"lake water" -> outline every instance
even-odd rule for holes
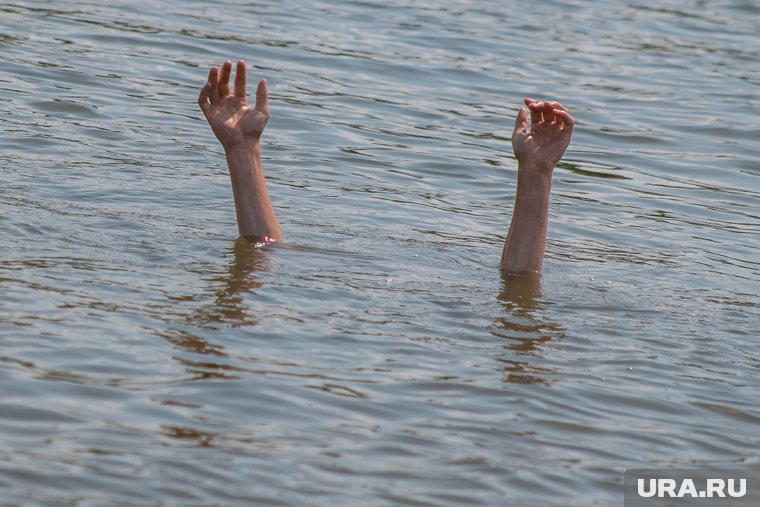
[[[0,4],[0,502],[4,506],[620,506],[625,468],[760,468],[760,207],[760,6],[751,0],[503,1],[179,1],[21,1]],[[272,116],[263,139],[264,172],[287,242],[262,248],[239,241],[224,156],[195,103],[209,67],[239,57],[250,63],[249,81],[268,79]],[[541,279],[502,279],[497,266],[512,206],[516,169],[509,138],[516,112],[524,96],[562,100],[579,122],[571,147],[555,173],[546,261]]]

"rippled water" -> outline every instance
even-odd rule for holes
[[[0,5],[0,489],[3,506],[472,505],[580,506],[621,504],[624,468],[760,467],[759,392],[760,186],[760,7],[748,0],[498,2],[486,0],[445,2],[237,1],[140,0],[127,2],[13,2]],[[243,57],[270,86],[272,117],[264,137],[265,171],[287,242],[261,249],[237,240],[231,194],[221,151],[198,110],[194,100],[210,66]],[[547,255],[541,280],[500,278],[498,262],[511,208],[516,168],[508,138],[521,97],[560,98],[580,122],[571,147],[555,174]]]

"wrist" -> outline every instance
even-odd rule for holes
[[[261,175],[263,169],[261,163],[261,150],[259,141],[257,140],[248,140],[225,147],[225,152],[228,168],[233,177],[246,174]]]
[[[223,143],[223,147],[227,155],[231,155],[236,153],[245,152],[260,151],[260,138],[254,139],[246,139],[228,144]]]
[[[517,188],[519,193],[532,193],[547,194],[551,191],[553,166],[529,164],[521,164],[518,165]]]
[[[527,156],[528,160],[520,160],[518,157],[518,172],[529,172],[544,175],[550,178],[556,164],[542,160],[536,160]]]

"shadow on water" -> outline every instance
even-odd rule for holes
[[[541,313],[543,307],[540,274],[536,273],[518,274],[502,274],[503,284],[502,289],[497,297],[506,314],[496,318],[491,332],[494,336],[505,340],[505,347],[511,353],[497,359],[501,366],[505,382],[516,383],[547,383],[546,375],[552,373],[551,369],[535,365],[528,361],[516,359],[520,357],[539,355],[543,345],[553,339],[561,338],[565,333],[560,325],[545,318]]]

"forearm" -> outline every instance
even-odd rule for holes
[[[512,273],[537,272],[541,271],[546,241],[551,184],[552,169],[531,167],[526,164],[521,164],[518,168],[518,178],[514,209],[510,226],[507,235],[501,259],[501,269],[505,272]]]
[[[261,158],[260,144],[258,140],[238,144],[225,150],[231,181],[238,227],[240,235],[267,241],[278,241],[284,238],[267,193]]]

